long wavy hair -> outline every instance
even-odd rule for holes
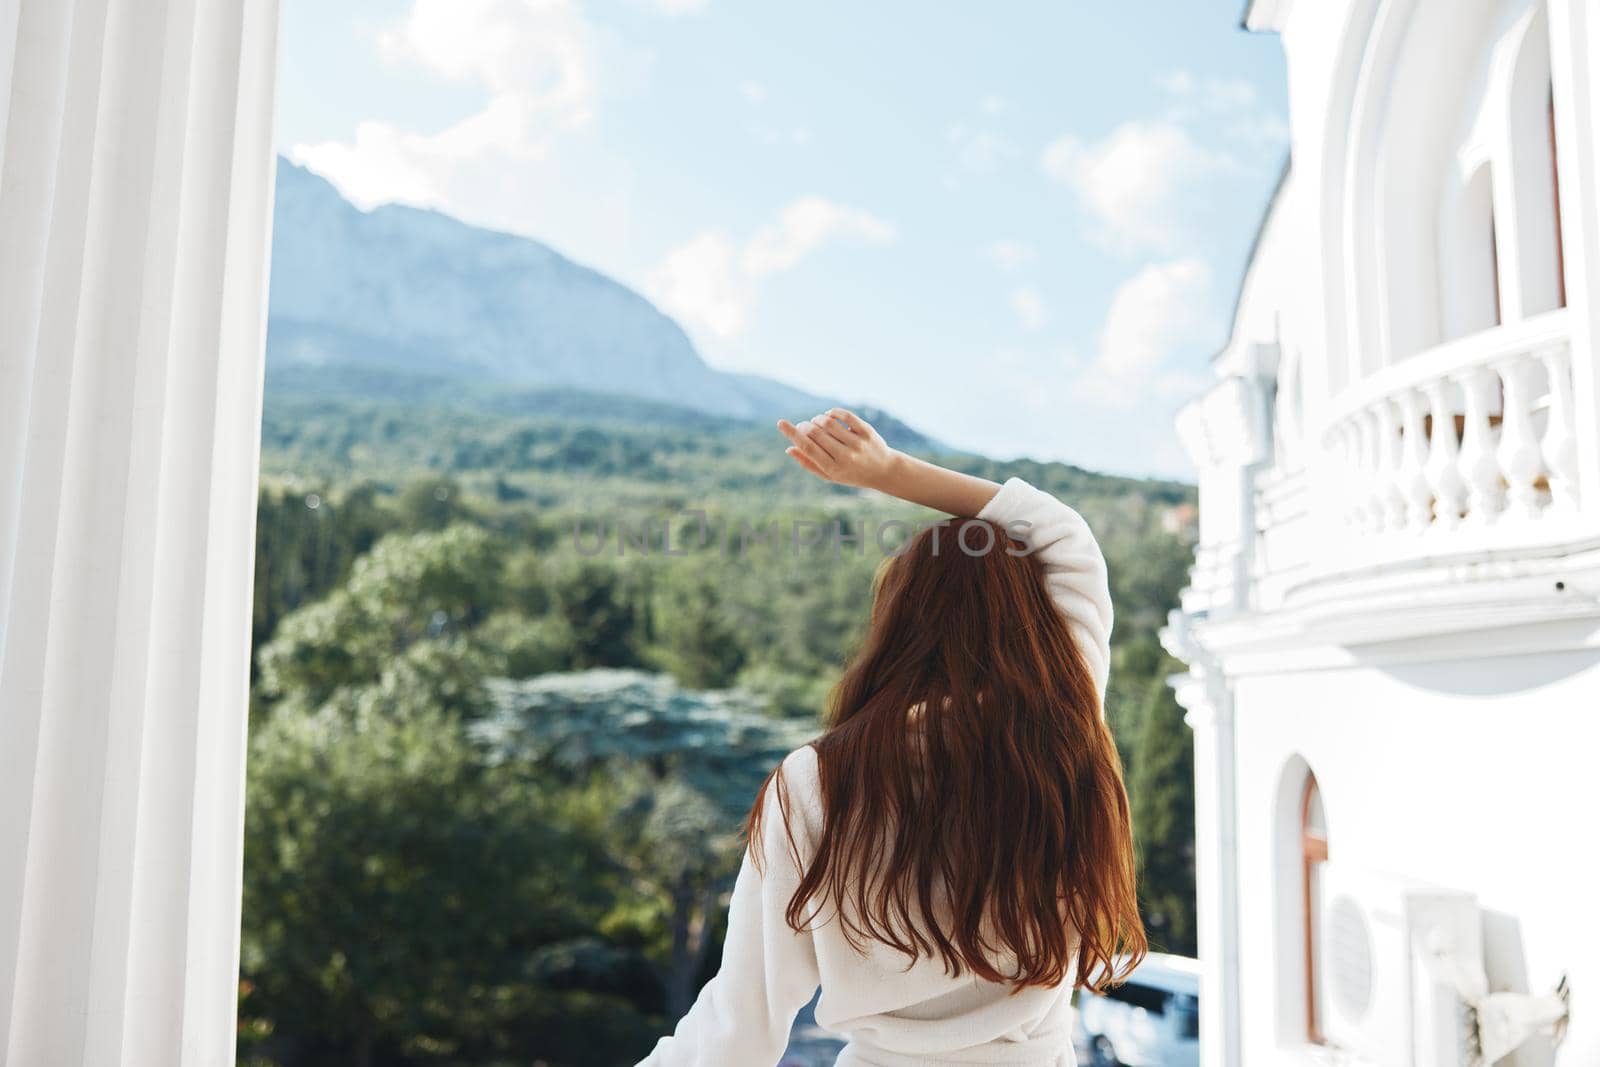
[[[787,907],[786,922],[798,932],[831,913],[856,951],[875,940],[915,959],[938,957],[952,977],[967,972],[993,982],[1052,987],[1067,981],[1099,991],[1125,979],[1148,949],[1138,909],[1128,802],[1119,758],[1096,687],[1063,616],[1048,595],[1040,563],[998,525],[973,519],[940,523],[923,531],[880,569],[868,634],[834,691],[826,730],[817,741],[823,820],[814,856],[803,864],[792,833],[787,838],[803,876]],[[759,862],[764,788],[746,821],[753,860]],[[779,769],[775,791],[788,828],[787,792]]]

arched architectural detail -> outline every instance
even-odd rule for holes
[[[1332,251],[1345,274],[1344,324],[1349,348],[1346,361],[1346,384],[1359,379],[1387,360],[1387,322],[1383,286],[1386,275],[1377,225],[1380,190],[1385,183],[1380,176],[1382,136],[1387,121],[1396,59],[1418,0],[1394,0],[1377,9],[1365,46],[1351,104],[1347,155],[1340,199],[1339,242]]]
[[[1330,358],[1329,383],[1333,393],[1380,368],[1454,337],[1564,305],[1551,89],[1549,28],[1543,0],[1394,0],[1386,4],[1352,5],[1330,93],[1323,170],[1324,285]],[[1498,262],[1499,315],[1485,303],[1488,248]],[[1441,40],[1474,41],[1469,48],[1439,48]],[[1452,268],[1458,253],[1469,261],[1458,277]],[[1484,211],[1483,193],[1492,192],[1492,210]]]
[[[1510,184],[1506,197],[1513,215],[1515,240],[1507,273],[1519,319],[1565,305],[1562,264],[1548,19],[1542,2],[1525,11],[1504,43],[1510,54],[1505,98],[1506,130]]]
[[[1280,775],[1273,812],[1276,861],[1274,873],[1276,976],[1275,987],[1281,1000],[1277,1013],[1282,1044],[1291,1045],[1320,1040],[1317,1021],[1316,963],[1320,865],[1328,859],[1328,832],[1319,783],[1308,761],[1296,754],[1287,761]]]
[[[1321,1006],[1324,994],[1319,979],[1322,950],[1320,933],[1323,899],[1322,874],[1329,857],[1329,833],[1319,785],[1314,773],[1308,772],[1302,785],[1299,808],[1299,826],[1302,906],[1301,911],[1302,940],[1305,947],[1304,985],[1306,1006],[1307,1037],[1319,1043],[1323,1038]]]
[[[1353,336],[1361,338],[1354,369],[1362,376],[1434,345],[1442,339],[1441,294],[1434,208],[1450,175],[1449,166],[1456,155],[1460,127],[1438,117],[1459,113],[1461,99],[1482,99],[1485,65],[1483,48],[1439,49],[1439,40],[1482,40],[1496,5],[1490,0],[1412,0],[1385,6],[1375,27],[1353,117],[1352,136],[1355,145],[1348,177],[1350,195],[1347,202],[1353,301],[1348,309]]]
[[[1485,366],[1441,381],[1385,389],[1386,396],[1350,413],[1337,392],[1318,408],[1334,414],[1313,428],[1348,477],[1342,516],[1370,532],[1452,523],[1467,515],[1487,522],[1507,505],[1501,485],[1516,485],[1515,504],[1522,515],[1537,514],[1554,499],[1546,487],[1575,485],[1573,464],[1566,463],[1572,431],[1565,416],[1546,422],[1542,410],[1551,405],[1565,411],[1568,363],[1529,340],[1562,328],[1543,317],[1566,303],[1554,130],[1559,126],[1551,78],[1548,0],[1397,0],[1380,8],[1366,46],[1352,104],[1343,206],[1346,328],[1352,350],[1344,364],[1345,386],[1385,371],[1394,383],[1400,363],[1447,342],[1465,342]],[[1457,423],[1456,441],[1431,436],[1428,426]]]
[[[1326,108],[1326,121],[1322,131],[1322,151],[1320,215],[1324,317],[1326,388],[1329,395],[1338,393],[1349,383],[1355,335],[1350,332],[1348,277],[1344,267],[1344,251],[1348,238],[1343,208],[1346,198],[1349,135],[1356,93],[1368,41],[1379,6],[1378,0],[1359,0],[1349,6]]]
[[[1499,263],[1499,237],[1494,210],[1494,183],[1491,164],[1485,160],[1463,175],[1460,169],[1452,172],[1441,197],[1439,213],[1442,333],[1441,340],[1450,340],[1499,325],[1502,315]]]

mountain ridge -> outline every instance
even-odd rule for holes
[[[343,365],[323,366],[294,365],[267,368],[268,412],[307,402],[322,402],[327,406],[367,404],[374,410],[433,412],[456,410],[473,415],[547,418],[601,425],[626,425],[665,428],[693,428],[702,433],[746,432],[759,425],[755,420],[713,413],[665,401],[612,392],[597,392],[569,386],[525,387],[465,381],[444,376]],[[855,409],[894,447],[913,452],[957,454],[881,409],[863,405]]]
[[[269,389],[282,389],[288,381],[313,390],[324,372],[353,369],[464,382],[479,388],[572,389],[591,394],[615,394],[748,421],[808,414],[838,402],[759,375],[721,370],[706,363],[680,325],[635,290],[531,238],[476,227],[432,209],[393,204],[360,211],[323,178],[279,156],[267,351]]]

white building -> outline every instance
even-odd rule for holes
[[[1464,1063],[1454,1032],[1517,1010],[1560,1012],[1557,998],[1484,998],[1489,990],[1541,995],[1570,980],[1570,1024],[1559,1048],[1537,1033],[1501,1063],[1600,1065],[1600,638],[1600,4],[1590,0],[1255,0],[1244,17],[1248,29],[1278,33],[1287,56],[1292,161],[1265,217],[1211,389],[1179,414],[1179,432],[1200,470],[1200,542],[1190,585],[1164,636],[1190,670],[1173,681],[1195,732],[1205,1064]]]

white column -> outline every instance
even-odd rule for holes
[[[1593,57],[1600,55],[1600,11],[1591,0],[1549,0],[1548,10],[1561,209],[1562,244],[1569,315],[1577,465],[1577,498],[1586,509],[1600,497],[1600,72]]]
[[[0,1063],[49,1067],[205,1067],[233,1062],[240,886],[243,766],[264,313],[273,165],[270,143],[278,0],[0,0],[0,193]]]
[[[1240,1062],[1240,1022],[1239,943],[1233,701],[1226,679],[1211,665],[1211,658],[1195,640],[1188,618],[1174,611],[1161,635],[1167,650],[1188,664],[1189,672],[1169,679],[1194,735],[1196,885],[1197,895],[1197,942],[1201,973],[1200,1064],[1204,1067],[1232,1067]]]

